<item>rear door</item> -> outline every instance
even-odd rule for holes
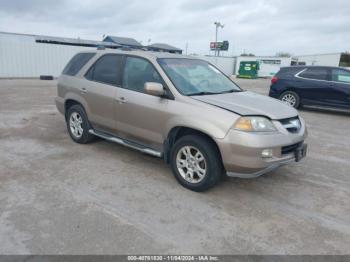
[[[331,105],[334,98],[335,100],[334,93],[332,93],[332,88],[330,84],[330,70],[325,67],[309,67],[301,71],[295,76],[300,80],[298,84],[299,85],[298,92],[301,98],[303,104],[326,105]]]
[[[117,87],[121,85],[121,75],[123,56],[114,54],[107,54],[100,57],[88,71],[85,76],[86,80],[84,84],[85,90],[83,94],[87,102],[89,111],[89,119],[97,130],[110,132],[114,132],[116,127],[115,112],[115,100],[117,89]]]
[[[333,68],[332,71],[331,78],[332,76],[332,82],[329,84],[332,86],[333,92],[337,93],[339,95],[338,99],[334,101],[334,106],[339,107],[350,108],[350,71],[345,70],[340,68]]]

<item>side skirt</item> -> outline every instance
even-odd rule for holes
[[[131,148],[141,152],[147,154],[157,157],[161,158],[163,155],[163,153],[150,148],[144,146],[140,144],[127,140],[101,132],[96,130],[90,129],[89,132],[90,133],[94,135],[112,142]]]

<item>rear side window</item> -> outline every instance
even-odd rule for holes
[[[332,81],[347,83],[350,83],[350,72],[340,69],[333,69],[332,72]]]
[[[95,54],[96,53],[82,53],[75,55],[69,62],[64,69],[62,73],[62,74],[67,75],[73,76],[77,74],[80,70]]]
[[[302,70],[301,68],[295,67],[283,67],[274,75],[277,77],[281,78],[294,77],[294,75]]]
[[[328,70],[325,68],[307,68],[305,71],[298,75],[301,77],[310,79],[321,80],[328,80]]]
[[[119,86],[120,84],[120,72],[122,64],[122,61],[123,57],[119,55],[105,55],[98,59],[88,72],[85,77],[90,80],[107,84]]]

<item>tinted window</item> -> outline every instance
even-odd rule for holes
[[[79,71],[95,54],[96,53],[81,53],[76,55],[69,61],[69,62],[64,69],[62,73],[63,74],[72,76],[76,75]]]
[[[321,80],[328,80],[327,75],[327,69],[325,68],[309,68],[304,71],[304,72],[299,75],[301,77],[312,79]]]
[[[112,85],[119,85],[120,81],[120,76],[119,71],[121,68],[122,56],[116,55],[105,55],[96,61],[96,62],[90,69],[86,75],[86,78],[93,81],[100,82]]]
[[[341,82],[350,83],[350,72],[340,69],[333,69],[332,72],[332,81]]]
[[[149,82],[155,82],[163,84],[162,80],[160,76],[151,63],[144,59],[133,57],[127,57],[124,70],[123,79],[123,86],[124,88],[140,92],[144,92],[144,83]]]

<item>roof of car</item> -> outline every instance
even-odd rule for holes
[[[296,69],[313,68],[332,68],[337,69],[341,68],[344,69],[349,70],[349,68],[343,67],[330,66],[314,65],[297,65],[293,66],[289,66],[283,67],[280,68],[289,69]]]

